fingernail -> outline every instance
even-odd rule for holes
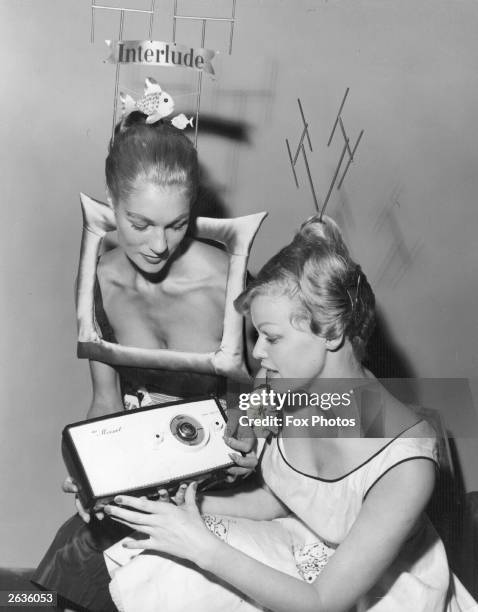
[[[181,489],[186,489],[188,485],[186,483],[182,483],[180,486]]]
[[[166,490],[162,489],[164,490],[160,490],[159,493],[158,491],[159,495],[166,495],[168,494]]]
[[[105,505],[107,506],[104,506],[103,510],[105,511],[103,512],[109,513],[107,514],[111,513],[111,509],[109,505]]]
[[[116,496],[114,499],[115,503],[122,504],[123,502],[123,498],[120,496]]]

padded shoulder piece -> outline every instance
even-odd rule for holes
[[[115,365],[185,371],[220,375],[239,381],[249,380],[244,358],[243,320],[241,315],[236,312],[233,305],[234,300],[244,289],[248,257],[252,243],[267,213],[260,213],[232,219],[220,219],[200,217],[196,220],[196,237],[210,239],[224,244],[230,258],[227,281],[222,342],[217,351],[210,353],[199,353],[175,351],[166,349],[148,349],[125,346],[104,341],[99,333],[95,318],[94,303],[94,289],[97,264],[104,235],[116,228],[114,211],[109,205],[95,200],[81,192],[80,197],[83,215],[83,228],[77,288],[78,357],[91,359]]]

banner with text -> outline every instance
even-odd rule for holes
[[[201,48],[195,48],[170,42],[154,41],[117,41],[105,40],[110,53],[104,62],[111,63],[151,65],[169,67],[182,67],[204,72],[211,75],[215,74],[212,63],[217,51]]]

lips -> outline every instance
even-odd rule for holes
[[[274,369],[268,365],[264,363],[261,363],[261,367],[267,371],[267,375],[271,375],[278,374],[278,371]]]
[[[161,257],[156,257],[143,254],[141,254],[145,261],[151,264],[158,264],[165,261],[166,259],[167,258]]]

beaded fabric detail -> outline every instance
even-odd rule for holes
[[[215,535],[223,541],[227,541],[227,536],[229,528],[229,522],[225,519],[210,515],[206,514],[202,516],[202,517],[206,527]]]
[[[302,579],[309,583],[314,582],[317,577],[326,565],[335,550],[320,542],[316,543],[293,547],[293,552],[297,570]]]

